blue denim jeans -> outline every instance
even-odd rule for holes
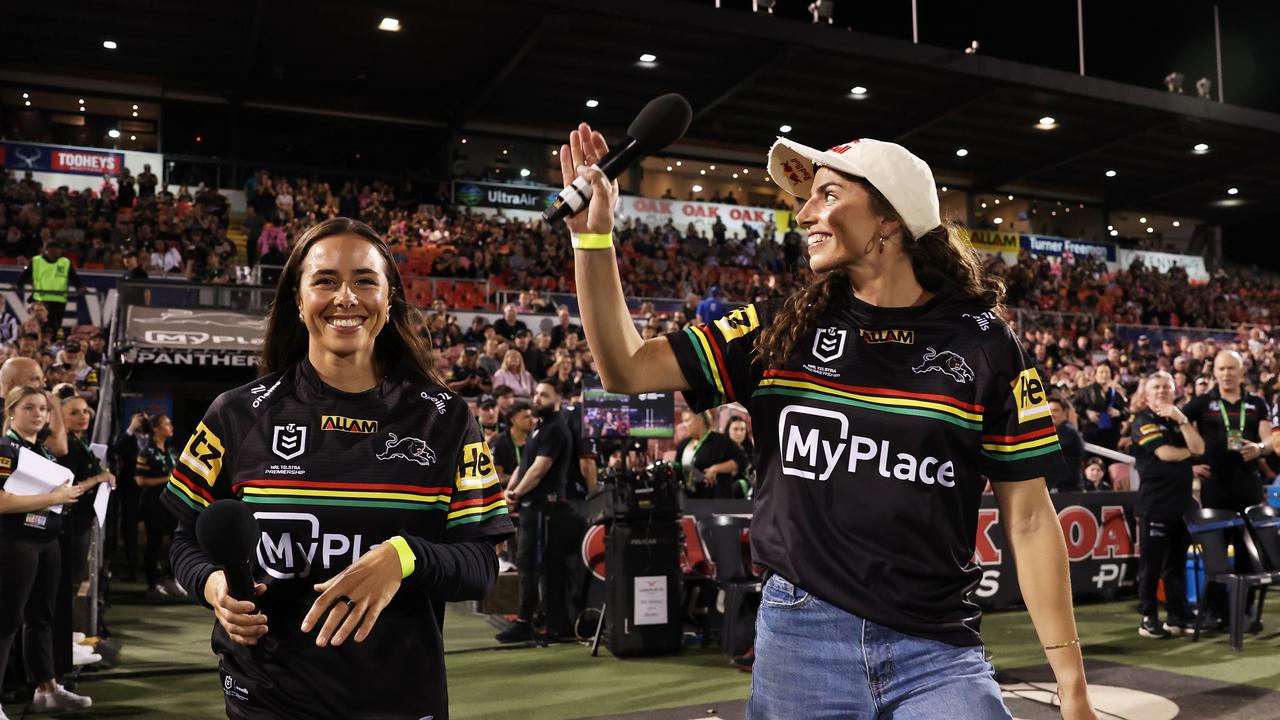
[[[926,720],[990,720],[1011,718],[981,646],[959,646],[900,633],[832,606],[775,574],[764,587],[757,625],[751,695],[746,716],[751,720]]]

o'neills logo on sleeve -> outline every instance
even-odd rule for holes
[[[893,329],[879,329],[875,330],[859,329],[858,333],[860,338],[865,342],[869,344],[892,343],[896,343],[909,345],[914,344],[915,336],[915,332],[911,330]]]
[[[321,419],[321,431],[339,431],[355,433],[370,434],[377,432],[379,427],[379,422],[375,420],[359,419],[333,415],[323,415]]]

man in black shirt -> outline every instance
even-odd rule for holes
[[[1075,425],[1070,422],[1066,404],[1060,397],[1054,396],[1049,401],[1053,423],[1057,431],[1067,471],[1063,473],[1060,480],[1051,490],[1062,492],[1082,491],[1082,464],[1084,452],[1082,437]]]
[[[1203,465],[1195,465],[1192,470],[1202,481],[1200,500],[1203,508],[1225,509],[1239,512],[1263,500],[1263,479],[1257,464],[1258,458],[1273,453],[1272,444],[1259,441],[1264,437],[1270,440],[1272,428],[1265,401],[1258,396],[1245,393],[1242,385],[1243,365],[1240,355],[1232,350],[1222,350],[1215,356],[1213,369],[1217,387],[1187,402],[1182,411],[1202,435],[1205,446]],[[1206,593],[1211,612],[1225,618],[1226,598],[1221,586],[1211,586]],[[1246,554],[1238,553],[1235,560],[1237,572],[1248,571],[1249,563]],[[1240,547],[1237,531],[1228,529],[1228,541]],[[1248,632],[1256,632],[1261,626],[1255,618]]]
[[[552,355],[551,351],[552,337],[546,333],[539,333],[536,337],[532,346],[527,346],[522,354],[525,362],[525,366],[535,379],[547,378],[548,372],[552,365]]]
[[[1185,631],[1189,616],[1185,603],[1185,559],[1190,540],[1182,515],[1194,506],[1192,495],[1192,458],[1205,450],[1204,440],[1185,414],[1174,405],[1174,381],[1167,372],[1158,371],[1145,382],[1150,407],[1137,413],[1131,426],[1131,438],[1141,480],[1137,503],[1141,550],[1138,585],[1142,619],[1138,632],[1143,637],[1162,638]],[[1160,623],[1156,596],[1157,586],[1163,578],[1168,615],[1166,623]]]
[[[495,321],[493,325],[496,332],[503,337],[512,341],[520,330],[528,330],[527,324],[517,318],[517,309],[516,305],[512,303],[508,303],[503,310],[503,317]]]
[[[492,389],[492,381],[490,375],[478,364],[478,349],[468,345],[458,363],[452,366],[448,378],[448,388],[467,398],[476,398]]]
[[[1201,494],[1202,507],[1240,511],[1263,500],[1263,480],[1256,462],[1259,457],[1272,453],[1271,444],[1261,442],[1264,437],[1270,440],[1272,428],[1268,417],[1266,401],[1257,396],[1246,394],[1242,388],[1243,368],[1239,353],[1227,350],[1219,352],[1214,361],[1214,371],[1217,387],[1190,400],[1183,410],[1189,420],[1195,424],[1205,443],[1204,462],[1208,467],[1208,476],[1203,479]]]
[[[527,400],[520,399],[514,402],[508,414],[509,429],[496,435],[491,444],[496,469],[500,482],[505,490],[512,475],[521,464],[523,450],[527,441],[535,426],[535,418],[532,404]]]
[[[568,467],[573,460],[573,439],[560,408],[561,397],[554,383],[542,382],[537,385],[533,401],[535,411],[540,423],[523,448],[518,468],[509,481],[504,496],[509,504],[519,508],[516,563],[520,578],[520,601],[516,622],[507,630],[497,635],[499,642],[522,642],[534,639],[531,621],[538,604],[540,581],[545,580],[544,599],[547,635],[552,638],[569,634],[569,620],[567,616],[565,566],[572,549],[567,537],[572,525],[572,510],[565,502]]]
[[[572,332],[578,334],[580,338],[583,335],[581,327],[570,322],[570,314],[568,306],[562,304],[557,307],[557,315],[558,323],[551,329],[551,348],[557,348],[564,344],[566,335]]]

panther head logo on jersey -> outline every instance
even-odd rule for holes
[[[423,466],[429,466],[437,462],[437,457],[434,451],[423,440],[412,437],[398,438],[395,433],[389,433],[384,452],[376,456],[379,460],[389,461],[398,458],[411,461]]]
[[[936,351],[930,346],[922,359],[920,364],[912,368],[914,373],[922,374],[934,371],[942,372],[957,382],[962,384],[973,381],[975,377],[974,373],[962,356],[950,350]]]

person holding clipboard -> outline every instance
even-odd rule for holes
[[[87,486],[68,482],[42,494],[13,494],[17,484],[10,479],[17,471],[25,450],[44,460],[53,461],[51,453],[38,442],[38,435],[49,419],[50,403],[44,390],[22,386],[9,391],[4,404],[4,434],[0,441],[0,579],[0,677],[3,677],[12,644],[19,629],[26,628],[23,649],[28,676],[39,683],[29,711],[46,712],[88,708],[92,699],[71,692],[57,683],[54,670],[53,629],[56,595],[60,574],[61,553],[58,541],[64,511],[79,498]],[[0,720],[7,720],[1,708]]]

